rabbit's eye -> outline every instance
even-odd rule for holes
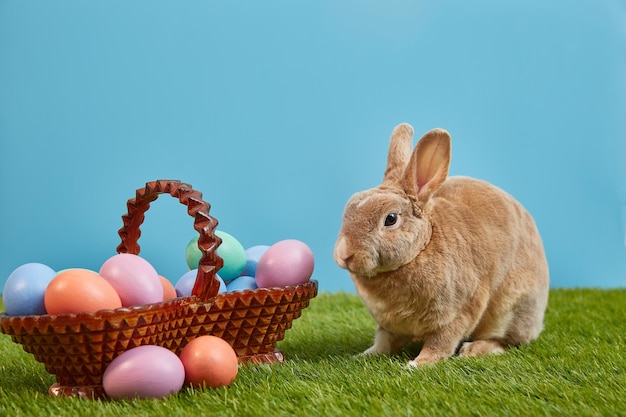
[[[390,226],[395,225],[399,217],[397,213],[391,213],[386,216],[384,225],[386,226]]]

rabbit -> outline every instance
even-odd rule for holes
[[[391,135],[386,169],[380,186],[354,194],[347,202],[333,254],[336,264],[349,272],[358,294],[378,325],[373,345],[362,354],[395,354],[412,341],[423,342],[419,355],[407,365],[416,366],[433,364],[457,354],[463,358],[504,352],[507,347],[525,344],[537,339],[543,329],[544,314],[548,304],[549,272],[542,241],[534,220],[521,204],[501,189],[482,180],[458,176],[448,177],[451,155],[451,137],[445,129],[434,129],[424,134],[411,154],[413,127],[404,123],[395,127]]]

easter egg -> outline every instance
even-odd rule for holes
[[[198,247],[198,243],[199,235],[195,235],[189,242],[186,248],[185,255],[186,262],[190,270],[191,269],[195,269],[198,267],[200,259],[202,254]]]
[[[100,269],[99,274],[111,284],[118,293],[124,307],[154,303],[163,301],[163,287],[157,272],[149,262],[137,255],[124,253],[115,255],[105,261]]]
[[[253,290],[257,288],[257,284],[255,278],[251,276],[240,276],[229,282],[226,286],[226,290],[229,292],[236,291],[249,290]]]
[[[178,297],[174,285],[166,278],[160,275],[159,274],[159,279],[160,279],[163,290],[163,301],[164,301]]]
[[[314,266],[314,258],[311,249],[304,243],[298,240],[292,239],[288,239],[276,243],[269,248],[264,254],[259,261],[256,272],[256,282],[259,287],[277,287],[300,284],[309,280],[313,272]]]
[[[256,269],[259,261],[263,254],[268,250],[270,246],[266,245],[257,245],[249,248],[245,250],[246,258],[246,265],[244,269],[241,273],[242,276],[250,276],[254,277],[256,274]]]
[[[222,242],[217,249],[217,253],[224,261],[224,266],[219,271],[220,276],[226,281],[232,280],[241,274],[246,265],[246,258],[245,249],[237,239],[228,233],[216,229],[215,234],[222,239]]]
[[[114,288],[109,282],[93,271],[85,269],[67,269],[55,276],[50,282],[44,294],[44,301],[46,310],[48,314],[55,314],[89,312],[94,312],[106,309],[114,309],[123,307],[119,296]]]
[[[224,281],[229,281],[240,275],[246,265],[246,255],[245,250],[239,241],[234,237],[228,233],[216,229],[215,235],[221,238],[222,242],[218,247],[216,251],[218,255],[222,258],[224,262],[223,267],[218,271]],[[186,250],[186,260],[190,269],[198,268],[198,264],[201,257],[201,251],[197,246],[198,238],[196,235],[189,243]]]
[[[39,263],[29,263],[20,266],[13,271],[6,280],[2,293],[5,310],[7,314],[12,316],[25,315],[37,315],[46,314],[44,299],[45,291],[49,283],[55,276],[56,272],[46,265]]]
[[[178,297],[187,297],[191,295],[195,281],[197,277],[197,268],[189,271],[184,274],[180,278],[175,285],[175,290]],[[220,293],[226,292],[226,286],[224,282],[219,275],[216,274],[216,277],[220,282],[219,294]]]
[[[155,398],[162,398],[180,391],[185,381],[185,370],[181,361],[176,354],[163,347],[151,345],[144,345],[127,350],[112,360],[103,373],[102,382],[105,394],[112,399]]]
[[[229,343],[218,337],[209,335],[200,336],[190,341],[183,349],[180,354],[180,360],[182,361],[185,371],[185,382],[191,385],[201,387],[203,386],[213,388],[230,385],[235,380],[238,370],[238,359],[234,350]]]

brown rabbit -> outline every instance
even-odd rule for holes
[[[451,146],[448,131],[434,129],[422,137],[411,154],[413,130],[409,124],[400,124],[393,130],[383,185],[354,194],[346,205],[342,226],[335,246],[334,257],[339,266],[348,270],[358,292],[378,325],[374,343],[364,354],[396,352],[412,339],[424,342],[419,355],[408,365],[431,364],[452,356],[459,347],[459,356],[473,356],[503,352],[506,347],[530,342],[537,338],[542,330],[549,289],[548,267],[541,239],[532,217],[517,201],[500,189],[483,181],[465,177],[447,177],[450,163]]]

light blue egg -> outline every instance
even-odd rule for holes
[[[51,268],[46,265],[39,263],[28,263],[17,268],[11,273],[6,282],[2,292],[5,309],[7,314],[13,316],[46,314],[44,302],[44,297],[46,289],[51,280],[56,276],[56,272]]]
[[[265,245],[257,245],[249,248],[245,250],[246,260],[246,265],[244,269],[241,274],[243,276],[249,276],[256,277],[256,269],[259,261],[263,255],[269,248],[271,246]]]
[[[227,286],[223,279],[217,274],[216,275],[216,276],[220,282],[219,293],[223,293],[227,292]]]
[[[228,292],[236,291],[249,290],[253,290],[258,288],[256,282],[255,278],[251,276],[241,276],[229,282],[226,287]]]

